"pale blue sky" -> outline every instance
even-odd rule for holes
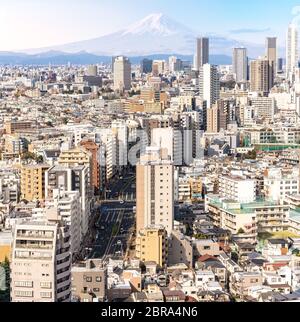
[[[293,18],[292,9],[296,6],[300,6],[300,0],[252,0],[248,1],[240,0],[187,0],[181,1],[171,0],[31,0],[0,0],[0,51],[48,46],[97,37],[121,29],[151,13],[161,12],[201,33],[210,32],[256,43],[263,43],[265,36],[279,36],[279,42],[284,46],[286,27]]]

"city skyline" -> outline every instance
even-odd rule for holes
[[[91,0],[81,3],[77,1],[72,1],[72,10],[70,10],[70,0],[56,1],[44,1],[42,5],[35,0],[26,1],[26,4],[18,0],[13,0],[8,3],[1,4],[0,23],[0,29],[9,31],[0,35],[0,51],[20,51],[32,48],[39,48],[58,45],[76,41],[84,40],[106,35],[121,30],[125,27],[153,13],[162,13],[189,27],[200,34],[220,35],[239,41],[245,41],[255,44],[263,44],[266,36],[277,36],[279,46],[285,46],[286,27],[291,21],[298,19],[298,2],[293,0],[286,1],[284,4],[274,3],[269,0],[262,2],[256,0],[246,4],[233,0],[225,3],[219,0],[209,1],[204,0],[200,1],[188,0],[183,4],[177,4],[173,6],[169,0],[163,2],[155,1],[138,6],[138,2],[134,0],[124,8],[121,1],[117,0],[109,3],[101,3]],[[113,14],[115,19],[108,19]],[[226,20],[222,19],[226,14]],[[274,19],[275,15],[279,19]]]
[[[46,0],[41,4],[36,0],[6,2],[2,0],[0,44],[0,302],[22,302],[95,303],[100,317],[148,317],[153,303],[153,317],[203,317],[196,303],[219,302],[300,302],[300,71],[299,50],[300,6],[293,0],[280,5],[269,0],[246,2],[234,0],[187,0],[183,3],[157,0],[141,4],[136,0],[125,2],[86,1]],[[147,305],[146,310],[115,308],[129,303]],[[13,51],[1,51],[1,46],[24,48]],[[88,315],[83,308],[84,320],[92,320]],[[55,319],[63,317],[54,309]],[[186,307],[178,302],[193,304]],[[170,303],[161,307],[158,303]]]

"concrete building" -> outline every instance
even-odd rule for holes
[[[78,147],[71,149],[62,151],[59,157],[58,162],[59,165],[63,165],[71,168],[73,167],[80,166],[84,166],[86,167],[88,172],[89,192],[89,196],[92,197],[93,195],[93,171],[93,162],[92,153],[87,150],[86,148],[82,147]]]
[[[97,76],[98,74],[98,69],[97,65],[89,65],[87,69],[87,71],[86,75],[89,76]]]
[[[250,106],[253,107],[254,115],[255,116],[257,120],[271,121],[275,118],[274,117],[276,111],[275,100],[273,97],[254,97],[256,98],[251,98],[250,102]]]
[[[233,237],[241,242],[256,242],[257,233],[263,233],[268,232],[272,233],[280,231],[284,231],[288,229],[289,206],[283,204],[279,202],[273,201],[263,200],[250,203],[241,203],[223,199],[218,195],[208,195],[205,202],[206,212],[207,210],[214,224],[215,225],[221,228],[230,230],[233,235]]]
[[[196,50],[195,61],[195,66],[194,64],[195,70],[200,71],[200,69],[204,64],[208,64],[209,62],[209,39],[207,38],[197,38]]]
[[[50,168],[47,172],[45,178],[45,192],[47,198],[54,198],[55,193],[55,189],[68,192],[74,191],[78,191],[80,196],[81,212],[81,232],[82,236],[86,234],[88,230],[88,226],[90,218],[91,210],[91,200],[89,196],[89,191],[88,168],[85,166],[77,166],[70,168],[66,166],[57,165]]]
[[[8,121],[4,123],[4,125],[5,133],[10,135],[16,133],[21,133],[27,130],[29,130],[33,128],[33,123],[30,121]]]
[[[298,28],[295,24],[291,23],[288,28],[287,34],[286,53],[286,74],[289,79],[293,73],[298,66],[299,55],[298,48],[299,37],[298,32]]]
[[[163,74],[165,70],[165,65],[166,65],[164,60],[154,60],[152,66],[152,72],[153,76],[157,77],[158,76]]]
[[[247,49],[245,48],[234,48],[233,51],[233,72],[235,76],[235,79],[237,83],[243,83],[247,81],[248,77],[248,66]]]
[[[282,200],[286,197],[296,195],[299,193],[299,169],[294,169],[288,170],[277,168],[270,169],[266,170],[264,174],[264,191],[267,198],[272,199],[277,201]]]
[[[62,219],[65,225],[69,226],[70,233],[71,239],[70,238],[71,252],[74,259],[75,255],[79,253],[82,239],[81,232],[81,202],[80,195],[78,191],[63,191],[58,189],[54,189],[53,194],[53,199],[46,200],[45,204],[45,208],[41,208],[46,212],[51,210],[57,213]]]
[[[229,116],[227,102],[224,102],[226,101],[220,99],[210,108],[207,109],[207,113],[206,117],[207,123],[207,132],[210,133],[217,133],[221,131],[219,130],[227,130],[227,126],[229,122]]]
[[[142,229],[138,232],[136,240],[136,257],[143,262],[155,262],[159,267],[163,268],[167,265],[168,251],[168,243],[166,230],[162,227],[163,228],[148,228]]]
[[[269,79],[270,87],[271,89],[274,85],[274,81],[277,74],[277,38],[275,37],[267,37],[266,40],[266,55],[269,62]]]
[[[253,92],[269,93],[270,87],[271,89],[269,78],[269,61],[266,59],[258,59],[250,62],[250,90]]]
[[[130,90],[131,86],[131,64],[128,58],[123,56],[119,56],[114,59],[114,66],[113,70],[114,76],[114,90],[117,91],[126,91]]]
[[[174,168],[172,163],[165,150],[157,148],[147,148],[146,153],[141,158],[140,162],[137,166],[136,192],[137,196],[137,211],[136,215],[137,219],[137,232],[150,226],[159,227],[164,226],[169,235],[173,229],[174,211]]]
[[[222,198],[226,198],[228,200],[233,200],[242,203],[248,203],[256,201],[256,181],[253,179],[248,179],[244,177],[234,176],[220,176],[219,179],[219,193]]]
[[[72,267],[71,273],[72,279],[72,300],[82,302],[103,302],[106,298],[106,293],[107,285],[106,287],[107,271],[103,266],[101,260],[94,259],[81,263],[79,263]]]
[[[151,60],[146,58],[141,61],[141,73],[147,74],[152,72],[152,68],[153,60]]]
[[[220,82],[217,67],[209,64],[205,64],[200,68],[199,79],[199,86],[200,88],[199,93],[200,97],[208,104],[206,104],[207,108],[210,108],[219,99],[220,93]]]
[[[70,240],[70,234],[69,227],[64,225],[56,212],[47,213],[47,218],[34,221],[25,222],[16,226],[14,234],[11,269],[11,302],[67,302],[71,300],[71,263]]]
[[[152,129],[152,136],[151,141],[153,146],[160,148],[166,149],[168,154],[170,157],[172,162],[176,165],[181,166],[183,163],[183,139],[182,132],[171,127],[166,128],[156,128]]]
[[[23,165],[21,169],[21,198],[28,201],[41,200],[45,199],[45,174],[49,167],[48,165],[42,164],[38,164],[36,165]]]
[[[116,147],[115,145],[116,153],[116,161],[115,166],[120,169],[118,170],[121,171],[128,163],[128,128],[125,121],[121,120],[115,120],[117,121],[113,121],[111,127],[112,131],[112,135],[114,135],[116,139]]]
[[[181,263],[182,263],[188,266],[186,267],[192,268],[193,266],[193,246],[192,241],[190,237],[186,236],[179,231],[177,230],[173,230],[171,234],[171,238],[169,239],[168,258],[168,265],[175,265]]]
[[[80,142],[80,146],[84,147],[91,155],[91,167],[92,181],[93,189],[95,194],[99,193],[101,186],[101,179],[100,181],[101,176],[100,153],[100,148],[94,141],[90,140],[84,140]]]
[[[27,151],[28,149],[28,143],[26,139],[21,137],[18,135],[8,135],[10,136],[5,136],[5,152],[9,154],[16,155],[20,155]]]

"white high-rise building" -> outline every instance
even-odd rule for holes
[[[296,25],[291,23],[288,28],[287,36],[286,53],[286,73],[288,77],[291,75],[298,66],[298,62],[299,58],[298,53],[298,29]]]
[[[81,210],[80,195],[78,191],[66,191],[58,189],[53,189],[53,199],[46,200],[45,204],[45,208],[41,208],[46,211],[47,208],[57,212],[65,223],[67,225],[70,227],[71,243],[71,250],[72,256],[79,252],[81,243]]]
[[[180,166],[183,164],[183,139],[181,130],[176,130],[173,128],[169,127],[167,128],[156,128],[152,129],[152,136],[151,141],[154,146],[161,148],[166,149],[169,156],[170,156],[171,160],[175,165]]]
[[[114,59],[114,66],[113,70],[114,72],[114,90],[118,90],[121,91],[126,90],[130,90],[131,86],[131,64],[128,58],[123,56],[119,56]]]
[[[12,252],[11,273],[11,302],[67,302],[71,300],[71,262],[70,239],[70,230],[68,225],[65,225],[62,219],[54,209],[47,209],[45,218],[33,219],[16,225],[14,233]]]
[[[202,66],[209,63],[209,39],[207,38],[197,38],[196,52],[194,64],[195,70],[199,71]]]
[[[117,120],[113,121],[111,126],[112,128],[112,134],[116,136],[117,144],[117,148],[116,146],[117,152],[117,162],[116,166],[121,167],[126,166],[128,163],[128,128],[125,121],[120,120]]]
[[[91,212],[91,204],[92,202],[89,196],[89,170],[87,166],[82,165],[71,167],[67,165],[55,165],[46,172],[45,177],[45,192],[46,198],[54,198],[55,194],[54,195],[55,189],[59,189],[62,191],[78,191],[80,196],[81,216],[80,223],[81,235],[81,239],[84,237],[88,230],[88,226],[90,218]]]
[[[220,93],[220,82],[217,67],[213,65],[208,64],[204,64],[200,69],[199,80],[199,94],[202,99],[207,102],[207,108],[210,108],[219,99]]]
[[[237,83],[246,82],[247,80],[248,69],[247,56],[247,49],[245,48],[234,48],[233,51],[233,73],[235,74],[235,78]]]
[[[137,166],[137,182],[136,186],[137,190],[137,232],[148,227],[164,227],[169,235],[173,229],[174,219],[174,167],[168,155],[166,150],[155,147],[148,147],[145,154],[141,156],[140,162]]]

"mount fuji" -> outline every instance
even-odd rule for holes
[[[83,52],[95,55],[108,56],[120,55],[135,56],[143,56],[157,54],[169,54],[192,55],[195,51],[195,40],[199,33],[168,17],[160,13],[156,13],[150,15],[126,28],[117,32],[93,39],[75,42],[63,45],[55,46],[45,48],[26,50],[22,52],[29,54],[38,54],[46,52],[61,52],[71,54]],[[210,39],[210,52],[214,55],[225,55],[232,56],[232,47],[243,46],[247,47],[250,55],[256,56],[262,54],[263,50],[263,46],[244,43],[231,39],[213,34],[206,34]]]

